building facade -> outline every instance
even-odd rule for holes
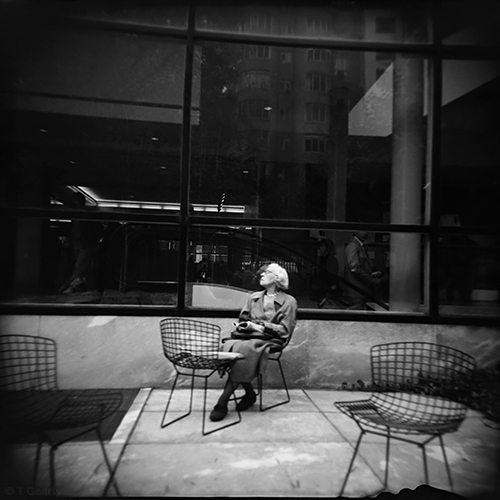
[[[67,318],[79,325],[73,334],[82,340],[89,330],[111,324],[98,318],[143,318],[150,330],[160,316],[210,317],[224,324],[236,315],[247,292],[256,288],[255,272],[264,264],[277,261],[290,272],[290,292],[297,298],[308,344],[314,342],[314,333],[336,325],[363,325],[353,336],[363,343],[373,325],[405,325],[403,337],[420,338],[422,324],[452,340],[458,327],[461,346],[478,329],[496,345],[499,312],[500,246],[497,220],[499,173],[496,150],[500,96],[499,40],[496,25],[500,13],[495,2],[383,2],[273,2],[236,5],[213,2],[122,2],[18,1],[0,2],[2,30],[4,147],[1,154],[2,291],[3,329],[11,332],[27,321],[43,336],[59,317],[57,330],[63,334]],[[359,230],[369,233],[365,245],[374,267],[383,274],[366,295],[364,311],[352,308],[348,298],[353,287],[343,271],[347,263],[345,246]]]

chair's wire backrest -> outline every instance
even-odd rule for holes
[[[185,318],[167,318],[160,321],[160,327],[163,349],[165,356],[172,362],[178,364],[181,354],[187,353],[196,356],[201,356],[207,359],[218,359],[218,353],[220,350],[220,338],[221,330],[220,326],[202,321]]]
[[[372,381],[376,399],[379,393],[378,402],[389,412],[396,411],[406,413],[409,420],[419,419],[425,424],[464,419],[472,391],[472,379],[476,366],[474,358],[463,352],[447,346],[425,342],[396,342],[372,346],[371,357]]]
[[[57,389],[57,371],[56,344],[54,340],[48,338],[25,335],[0,335],[0,391],[39,390],[48,390]]]

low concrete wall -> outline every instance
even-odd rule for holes
[[[58,344],[58,377],[60,388],[114,388],[169,387],[175,375],[173,368],[163,355],[159,329],[159,317],[95,316],[58,316],[12,315],[0,317],[0,334],[26,334],[53,338]],[[370,380],[369,352],[372,345],[395,341],[427,341],[440,343],[460,349],[474,356],[479,367],[495,366],[500,361],[500,328],[459,326],[306,320],[299,320],[291,342],[282,357],[282,362],[290,388],[337,388],[345,381],[350,385],[360,380],[366,383]],[[272,386],[278,385],[276,363],[270,363],[267,375],[267,384]],[[230,331],[233,319],[211,319],[205,320],[221,326],[224,333]],[[222,380],[215,374],[211,379],[211,386],[222,386]]]

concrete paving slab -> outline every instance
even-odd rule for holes
[[[20,445],[13,448],[9,454],[10,469],[6,475],[13,484],[6,483],[5,488],[11,487],[25,498],[38,495],[43,496],[101,496],[109,479],[109,472],[104,460],[99,443],[95,442],[80,442],[61,445],[55,453],[55,472],[56,482],[54,490],[50,484],[49,461],[49,447],[45,445],[42,449],[36,484],[32,485],[32,476],[36,453],[36,445]],[[113,468],[123,447],[107,444],[106,450]]]
[[[259,413],[257,405],[242,414],[242,423],[207,436],[201,435],[202,391],[195,393],[195,409],[190,416],[161,430],[160,424],[169,390],[145,389],[140,392],[107,448],[111,461],[120,460],[116,477],[123,496],[187,496],[216,497],[243,496],[338,497],[360,431],[354,422],[334,407],[333,401],[366,399],[368,392],[292,390],[292,403]],[[477,412],[470,412],[458,432],[444,437],[456,493],[470,499],[496,498],[499,490],[500,429]],[[94,497],[102,494],[109,478],[99,445],[95,442],[73,442],[61,446],[56,453],[57,487],[61,496]],[[385,463],[385,438],[369,435],[364,438],[344,495],[357,498],[375,497],[382,491]],[[424,479],[422,455],[415,445],[391,441],[389,488],[394,493],[421,485]],[[17,445],[12,454],[13,459],[2,478],[9,477],[13,486],[29,487],[35,454],[34,445]],[[445,491],[450,490],[439,442],[432,442],[427,448],[431,486]],[[44,448],[37,487],[45,489],[42,494],[46,495],[49,487],[48,450]],[[179,406],[189,401],[189,390],[181,389],[178,393]],[[222,423],[207,422],[207,426],[225,424],[237,415],[233,409]],[[212,388],[209,392],[209,404],[215,403],[220,391]],[[116,496],[112,487],[107,496]],[[179,411],[172,411],[171,416],[179,415]],[[277,395],[267,390],[271,398]]]
[[[126,495],[139,496],[221,496],[252,496],[261,497],[280,496],[301,497],[308,496],[331,497],[336,495],[340,489],[343,477],[339,472],[347,469],[349,453],[347,445],[340,443],[223,443],[152,445],[138,444],[129,445],[126,451],[117,474],[120,487]],[[380,481],[370,472],[363,471],[362,475],[356,474],[353,481],[361,484],[360,491],[373,491],[380,487]]]
[[[311,401],[302,390],[289,390],[291,401],[284,405],[278,406],[272,411],[284,411],[288,412],[301,411],[315,411],[316,409]],[[164,411],[170,395],[170,389],[155,389],[150,395],[144,408],[145,411]],[[169,411],[185,411],[189,408],[190,390],[182,389],[175,390],[169,407]],[[286,399],[286,394],[284,390],[274,389],[264,389],[263,398],[263,405],[266,406]],[[196,388],[193,392],[193,411],[203,411],[203,390]],[[222,391],[214,388],[207,391],[207,408],[210,412],[215,405]],[[237,397],[244,395],[244,391],[237,391]],[[230,407],[234,408],[234,404],[230,402]],[[259,399],[257,399],[256,406],[259,404]]]
[[[300,412],[286,413],[269,411],[264,413],[251,409],[242,413],[242,421],[236,425],[204,437],[201,432],[201,413],[197,412],[165,428],[159,428],[163,413],[159,412],[144,412],[131,438],[130,443],[200,443],[211,442],[234,443],[258,442],[262,443],[277,442],[337,442],[342,439],[340,435],[323,415],[317,412]],[[235,418],[236,412],[230,412],[222,423],[229,422],[228,418]],[[221,424],[209,422],[210,429]]]
[[[450,486],[440,445],[429,444],[426,448],[430,485],[441,490],[450,491],[470,499],[479,498],[497,498],[500,490],[500,484],[498,478],[498,464],[495,460],[491,449],[449,446],[445,442],[445,448],[452,475],[453,491]],[[413,489],[420,485],[425,483],[425,477],[422,452],[414,445],[391,441],[389,467],[388,490],[393,493],[397,493],[406,488]],[[363,440],[354,464],[353,470],[343,495],[347,496],[372,495],[372,492],[363,491],[357,483],[354,472],[358,471],[361,475],[363,468],[380,479],[383,484],[386,463],[385,456],[385,446],[374,443],[368,443]]]
[[[325,416],[343,439],[355,446],[361,431],[355,421],[342,413],[334,413],[324,413]],[[373,434],[366,434],[363,438],[363,442],[378,443],[385,443],[387,438]]]
[[[152,390],[151,388],[145,388],[140,390],[131,406],[119,425],[112,438],[111,443],[114,444],[125,444],[129,438],[145,406],[147,400]]]
[[[334,404],[335,401],[350,401],[368,399],[372,392],[350,391],[341,391],[319,390],[304,389],[305,393],[317,407],[321,412],[329,412],[340,413],[340,411]]]

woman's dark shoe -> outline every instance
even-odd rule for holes
[[[226,416],[228,412],[228,410],[227,406],[222,406],[224,405],[217,404],[212,411],[210,415],[210,420],[215,422],[223,420]]]
[[[236,407],[237,411],[244,411],[251,407],[256,401],[256,394],[253,392],[247,392],[237,404]]]

